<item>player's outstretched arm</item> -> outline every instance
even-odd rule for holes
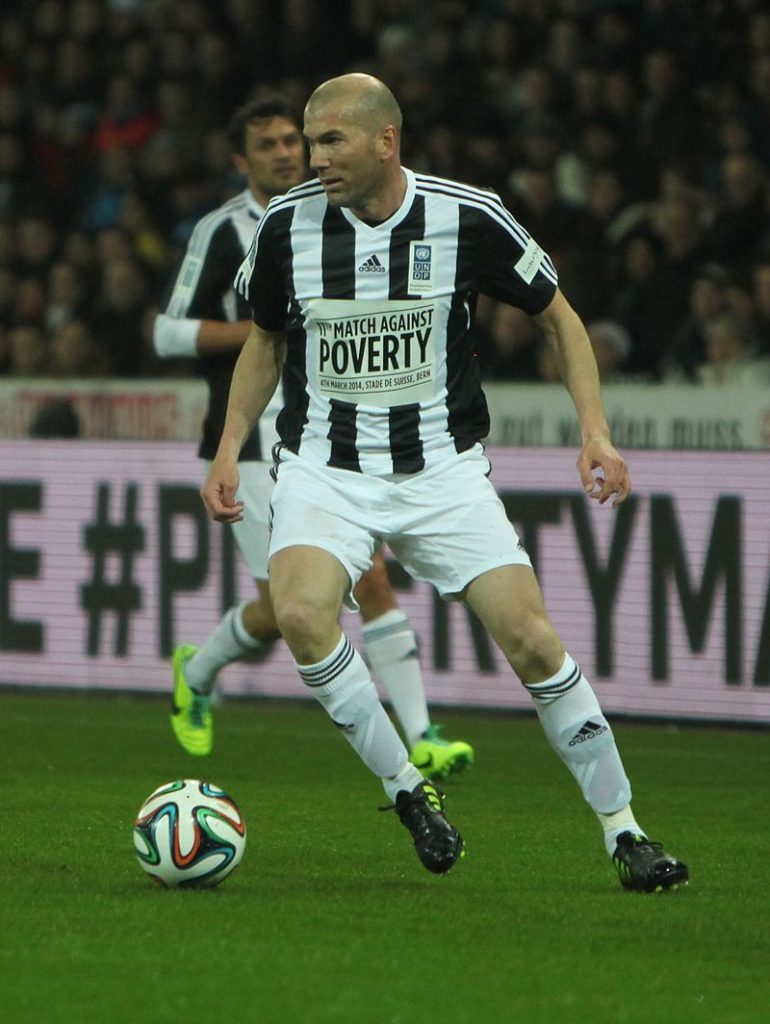
[[[155,318],[152,329],[154,350],[160,358],[194,358],[236,351],[242,347],[249,333],[251,321],[224,321],[176,317],[161,312]]]
[[[561,375],[575,405],[581,429],[582,445],[577,466],[586,494],[603,504],[614,495],[613,508],[624,501],[628,495],[631,487],[628,469],[624,460],[612,443],[603,403],[597,365],[588,335],[582,321],[558,288],[549,306],[535,318],[557,355]]]
[[[214,520],[231,523],[241,521],[243,504],[235,499],[239,483],[238,458],[241,448],[269,402],[278,384],[285,350],[285,333],[271,333],[253,325],[237,361],[231,383],[226,418],[219,446],[206,480],[201,490],[201,495],[209,516]]]

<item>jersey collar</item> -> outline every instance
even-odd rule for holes
[[[249,215],[255,220],[259,220],[263,217],[265,210],[255,199],[250,189],[246,188],[243,193],[245,198]]]
[[[347,221],[358,231],[369,232],[392,231],[408,214],[412,206],[416,191],[416,178],[412,171],[404,167],[403,169],[406,179],[406,191],[401,205],[388,219],[375,226],[368,225],[363,221],[356,217],[348,207],[340,207],[340,211]]]

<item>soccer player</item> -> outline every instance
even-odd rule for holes
[[[287,100],[272,94],[251,100],[234,112],[228,131],[235,165],[248,181],[243,192],[200,220],[193,231],[165,313],[155,318],[154,335],[155,350],[163,357],[197,357],[210,391],[199,456],[212,460],[221,435],[232,371],[251,324],[247,303],[235,293],[232,283],[267,203],[307,177],[303,139]],[[204,756],[212,749],[213,727],[210,699],[218,672],[229,663],[267,648],[279,635],[266,581],[270,499],[273,487],[268,459],[276,437],[274,422],[283,400],[278,395],[245,439],[240,455],[240,493],[247,508],[243,522],[234,525],[236,541],[255,580],[258,597],[229,610],[200,648],[185,643],[173,650],[174,696],[171,723],[179,743],[190,754]],[[406,616],[397,604],[381,555],[355,591],[362,612],[364,645],[370,665],[385,687],[415,762],[433,778],[459,771],[473,761],[473,750],[468,743],[443,739],[429,717],[418,659],[416,639]]]
[[[647,892],[686,882],[688,868],[647,837],[630,808],[631,790],[611,730],[592,688],[551,625],[530,561],[487,476],[490,468],[479,440],[488,432],[488,414],[468,333],[478,292],[518,307],[534,317],[553,346],[581,425],[582,445],[577,464],[586,494],[600,503],[625,501],[631,487],[627,467],[611,442],[595,362],[584,326],[559,289],[553,263],[492,192],[404,169],[398,156],[402,119],[397,102],[385,84],[369,75],[349,74],[322,83],[306,103],[304,131],[317,181],[300,185],[269,204],[235,285],[250,301],[254,322],[233,374],[224,432],[201,495],[212,519],[237,523],[245,512],[238,493],[238,453],[282,376],[287,401],[277,423],[280,435],[270,553],[270,588],[277,621],[303,679],[371,771],[380,778],[425,867],[439,874],[450,870],[464,851],[462,837],[444,814],[442,797],[413,764],[377,697],[365,663],[339,628],[339,610],[383,540],[410,574],[434,585],[445,598],[463,600],[476,612],[531,695],[546,736],[573,775],[602,827],[605,845],[624,887]]]

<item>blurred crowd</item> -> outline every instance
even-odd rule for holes
[[[159,363],[152,351],[149,329],[197,219],[245,186],[232,167],[225,128],[231,112],[258,85],[282,89],[301,111],[309,92],[324,78],[354,69],[376,73],[392,87],[405,114],[404,164],[494,189],[558,265],[561,287],[588,325],[605,381],[770,382],[770,10],[764,0],[344,0],[183,0],[4,0],[0,17],[0,374],[21,376],[136,377],[195,371],[182,362]],[[557,369],[532,321],[512,309],[482,299],[478,312],[478,351],[484,377],[501,380],[553,380]]]

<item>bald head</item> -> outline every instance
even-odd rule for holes
[[[361,73],[352,73],[330,79],[323,83],[313,92],[306,106],[306,116],[316,116],[320,110],[333,106],[349,121],[369,132],[377,132],[390,125],[400,134],[403,119],[399,106],[392,92],[382,81],[370,75]]]
[[[347,74],[327,81],[317,88],[306,105],[304,116],[304,133],[309,149],[311,170],[317,173],[331,206],[350,208],[355,215],[369,223],[382,222],[400,206],[406,192],[406,176],[400,164],[399,142],[402,116],[393,94],[380,80],[365,74]]]

